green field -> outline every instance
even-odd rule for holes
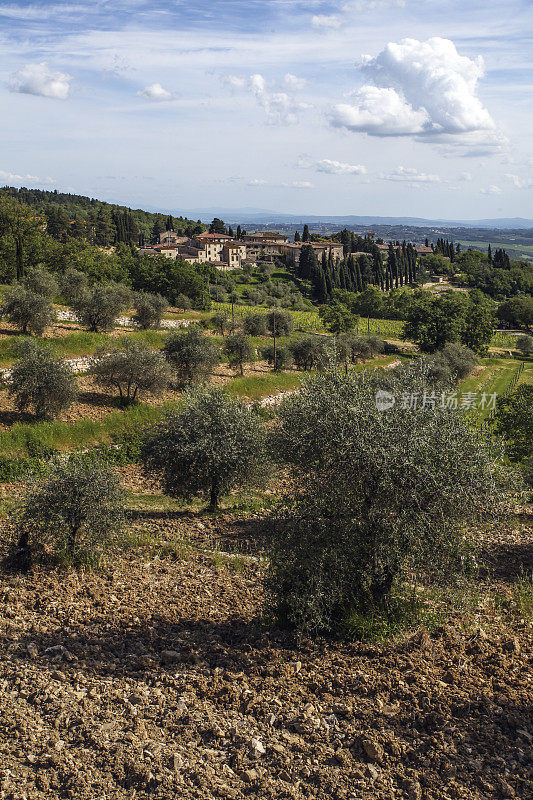
[[[483,393],[488,397],[493,395],[502,396],[509,389],[510,385],[520,366],[520,362],[514,359],[495,357],[480,359],[480,365],[482,369],[475,374],[470,376],[461,382],[459,388],[460,393],[475,392],[481,397]],[[533,361],[524,362],[524,369],[519,380],[519,384],[525,383],[533,384]],[[480,419],[486,418],[490,412],[490,406],[483,409],[476,409]]]
[[[533,245],[518,243],[513,244],[512,241],[498,241],[494,239],[490,241],[493,253],[495,249],[505,249],[511,260],[520,260],[533,261]],[[455,239],[455,241],[460,243],[463,249],[474,248],[486,253],[488,249],[489,241],[475,241],[464,239]]]

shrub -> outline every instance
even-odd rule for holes
[[[292,466],[294,491],[275,526],[267,589],[270,608],[281,623],[307,633],[342,632],[350,615],[380,609],[386,614],[392,591],[404,580],[445,581],[468,560],[469,540],[465,532],[466,525],[495,501],[496,458],[490,444],[467,421],[461,412],[441,407],[410,410],[400,401],[404,393],[429,391],[425,364],[421,361],[385,378],[387,387],[398,401],[384,411],[376,401],[376,391],[382,386],[380,375],[327,373],[308,381],[304,389],[284,401],[279,412],[281,423],[274,435],[273,447],[279,458]]]
[[[517,336],[516,347],[525,357],[533,353],[533,337],[528,335]]]
[[[296,367],[301,370],[320,369],[326,367],[330,360],[330,355],[329,342],[323,337],[309,335],[298,339],[290,343],[289,348],[291,353]]]
[[[190,499],[199,493],[209,495],[211,508],[217,508],[221,494],[236,486],[258,481],[264,473],[266,461],[265,440],[259,421],[252,409],[227,395],[219,388],[192,389],[186,394],[181,411],[168,413],[148,437],[142,449],[141,458],[146,470],[160,475],[165,493],[173,497]]]
[[[155,329],[160,327],[163,314],[164,314],[168,307],[168,303],[162,295],[145,292],[137,292],[134,297],[134,305],[136,312],[134,317],[134,321],[142,330]]]
[[[245,315],[243,321],[243,329],[245,333],[251,336],[265,336],[267,332],[267,320],[266,315],[260,312],[252,312]]]
[[[63,298],[68,305],[72,305],[81,298],[88,287],[88,282],[86,274],[73,268],[69,268],[64,273],[61,280],[61,290]]]
[[[474,352],[468,348],[455,343],[449,343],[441,350],[436,352],[430,362],[434,364],[442,363],[448,367],[450,373],[455,380],[460,380],[465,378],[471,374],[477,362]]]
[[[244,373],[244,363],[254,361],[255,359],[255,350],[248,336],[244,332],[239,332],[227,338],[224,347],[224,351],[228,358],[229,363],[232,367],[240,370],[242,376]]]
[[[95,460],[73,455],[67,460],[57,461],[50,469],[48,476],[42,479],[31,478],[27,481],[18,512],[19,549],[25,550],[36,545],[49,546],[59,555],[77,563],[87,559],[94,561],[101,551],[118,538],[122,525],[124,499],[117,475],[110,469]]]
[[[122,343],[122,347],[108,352],[101,350],[97,352],[95,361],[90,371],[99,385],[108,388],[114,388],[118,390],[121,402],[125,404],[135,401],[139,392],[147,391],[154,393],[162,390],[168,386],[171,378],[170,369],[161,352],[152,350],[145,344],[125,339]]]
[[[72,405],[77,395],[77,381],[69,366],[65,361],[54,356],[51,350],[47,347],[37,347],[35,343],[27,340],[19,349],[19,357],[13,365],[9,382],[9,395],[14,398],[15,404],[20,411],[24,411],[32,407],[37,417],[54,417]]]
[[[27,270],[22,282],[24,288],[33,293],[44,297],[51,301],[58,293],[59,289],[57,281],[52,274],[42,267],[34,267]]]
[[[215,365],[220,362],[220,353],[216,344],[206,337],[198,326],[194,325],[171,336],[167,341],[163,349],[167,359],[177,376],[178,382],[181,386],[205,381]]]
[[[276,337],[283,336],[289,336],[292,332],[294,328],[294,323],[292,315],[288,311],[282,310],[272,310],[267,315],[267,328],[271,335]]]
[[[192,308],[192,303],[189,297],[180,292],[176,298],[175,303],[175,307],[182,309],[184,311],[188,310]]]
[[[108,284],[106,285],[97,285],[85,291],[78,299],[73,302],[72,306],[81,323],[87,327],[93,332],[108,331],[114,327],[116,317],[129,307],[131,300],[131,294],[127,288],[119,284]]]
[[[51,304],[47,298],[42,295],[37,294],[21,286],[14,286],[5,293],[2,311],[2,316],[6,316],[9,321],[20,328],[23,334],[31,333],[37,336],[41,336],[46,328],[55,322],[55,313]]]
[[[229,324],[228,321],[228,315],[224,312],[220,311],[212,314],[210,320],[215,330],[219,332],[221,336],[224,336]]]

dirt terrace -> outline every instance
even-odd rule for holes
[[[181,555],[154,557],[137,548],[96,573],[37,569],[29,576],[3,575],[0,580],[0,797],[10,800],[64,797],[85,800],[138,798],[307,798],[359,800],[431,800],[530,797],[533,789],[531,703],[533,693],[531,663],[533,636],[529,621],[482,607],[465,627],[457,617],[430,635],[426,631],[380,646],[319,641],[296,644],[287,633],[266,628],[260,618],[262,561],[248,557],[243,563],[193,549]],[[157,529],[162,540],[178,545],[182,537],[204,544],[250,539],[261,520],[211,519],[164,514],[132,523],[138,532]],[[526,559],[531,560],[531,531],[512,529],[485,542],[496,577],[491,589],[504,591]]]

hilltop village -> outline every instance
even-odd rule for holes
[[[284,256],[287,266],[298,267],[302,245],[310,245],[320,261],[325,255],[326,259],[341,260],[344,256],[343,244],[331,241],[292,241],[285,235],[275,232],[261,232],[242,233],[239,238],[228,233],[204,232],[191,237],[179,235],[170,229],[159,234],[159,240],[156,244],[139,248],[140,253],[150,255],[163,255],[171,259],[180,259],[192,264],[210,263],[223,271],[240,269],[244,263],[256,263],[260,261],[271,261]],[[427,245],[415,244],[413,249],[420,255],[432,253],[432,248]],[[388,250],[388,244],[377,243],[377,248],[385,254]],[[365,236],[373,241],[375,235],[371,233]]]

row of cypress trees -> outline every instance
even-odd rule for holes
[[[373,243],[369,252],[360,251],[350,252],[342,259],[334,259],[331,250],[327,256],[324,250],[319,261],[313,246],[304,244],[301,249],[297,275],[302,279],[310,281],[313,287],[313,292],[318,302],[325,302],[332,297],[335,288],[352,292],[362,292],[369,283],[378,286],[385,291],[415,282],[417,277],[417,255],[412,245],[404,242],[402,246],[396,248],[390,243],[387,263],[384,264],[379,248]]]

